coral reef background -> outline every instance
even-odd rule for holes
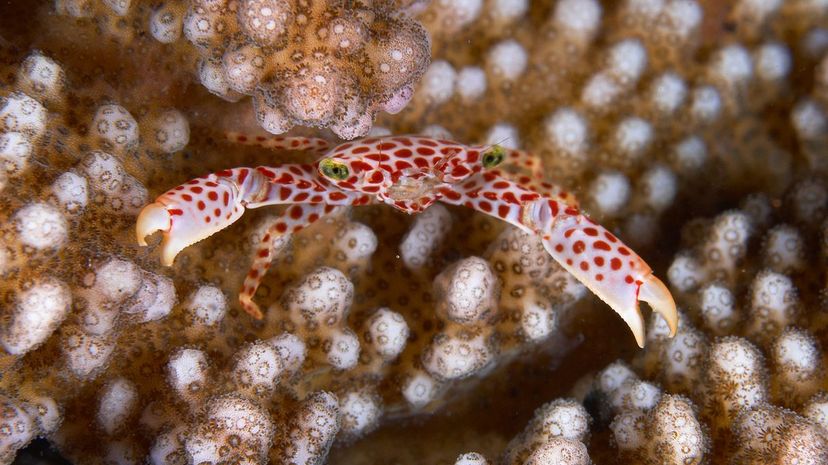
[[[0,212],[2,461],[9,461],[33,436],[47,437],[71,463],[177,463],[237,459],[252,463],[488,463],[625,463],[826,463],[826,258],[828,29],[828,4],[822,1],[563,0],[543,2],[513,0],[405,2],[166,1],[61,0],[52,2],[12,2],[0,5]],[[156,250],[137,248],[133,235],[135,213],[156,195],[195,176],[229,167],[309,160],[311,154],[262,149],[271,136],[287,132],[327,137],[416,132],[474,143],[500,143],[538,153],[548,178],[578,195],[586,211],[630,243],[667,279],[683,312],[680,333],[670,341],[654,320],[645,351],[639,351],[619,319],[556,266],[534,239],[471,211],[437,206],[414,218],[378,206],[349,209],[276,245],[277,261],[256,298],[269,308],[264,323],[252,322],[234,302],[257,238],[279,209],[251,211],[239,224],[186,250],[171,269],[161,268]],[[250,146],[228,141],[234,131],[253,135]]]

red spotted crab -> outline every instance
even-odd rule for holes
[[[145,246],[147,236],[159,230],[163,232],[162,263],[169,266],[181,250],[227,227],[241,217],[245,209],[277,204],[291,204],[280,219],[273,224],[262,238],[239,295],[240,304],[253,318],[262,319],[262,314],[253,297],[273,258],[271,252],[274,241],[281,235],[296,232],[313,223],[339,206],[384,203],[409,214],[421,212],[437,201],[464,206],[501,219],[526,232],[540,236],[545,249],[562,266],[617,312],[630,327],[640,347],[644,342],[644,325],[637,301],[645,301],[666,320],[673,335],[677,326],[677,311],[671,294],[643,260],[614,235],[579,211],[577,202],[572,195],[542,180],[539,161],[527,153],[498,146],[468,146],[452,141],[416,136],[389,136],[344,143],[331,149],[323,139],[285,137],[256,139],[234,134],[233,139],[276,148],[314,150],[325,153],[315,163],[233,168],[197,178],[162,194],[139,213],[136,230],[138,242]]]

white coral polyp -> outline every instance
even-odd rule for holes
[[[64,325],[61,331],[63,335],[61,342],[61,347],[66,359],[67,366],[74,375],[82,379],[90,379],[97,375],[105,365],[116,345],[108,335],[93,335],[87,334],[75,326],[68,327]]]
[[[678,181],[674,173],[669,169],[661,165],[657,165],[644,172],[640,181],[644,194],[645,203],[656,212],[661,212],[668,208],[672,205],[678,190]]]
[[[62,213],[49,203],[34,203],[22,208],[13,216],[12,220],[16,227],[20,241],[24,244],[38,250],[51,249],[60,249],[68,239],[68,224]]]
[[[520,77],[525,70],[528,63],[528,54],[524,46],[515,40],[511,39],[507,39],[494,45],[489,51],[486,58],[486,64],[487,68],[494,76],[497,80],[510,81],[514,81]]]
[[[131,114],[122,106],[115,104],[104,104],[98,108],[92,122],[91,127],[92,131],[105,143],[107,147],[124,150],[132,148],[138,143],[139,133],[137,123]]]
[[[385,360],[391,360],[397,357],[405,347],[409,334],[409,329],[405,320],[402,315],[387,308],[379,308],[368,320],[368,326],[367,337],[370,341],[374,350]]]
[[[345,393],[339,397],[339,402],[341,418],[342,432],[351,438],[362,436],[376,427],[382,412],[382,407],[379,396],[371,391],[365,390],[358,390]]]
[[[30,54],[23,62],[20,68],[18,75],[23,83],[36,94],[41,97],[52,98],[58,97],[63,90],[65,78],[65,73],[61,66],[53,60],[36,51]]]
[[[282,295],[282,305],[298,321],[304,321],[309,325],[323,324],[327,326],[336,326],[341,323],[349,310],[353,299],[353,285],[342,272],[336,269],[327,267],[321,267],[306,275],[296,286],[289,289]]]
[[[307,349],[305,343],[298,337],[292,334],[286,333],[270,339],[267,342],[277,351],[280,362],[284,368],[288,373],[292,373],[298,370],[304,361],[307,354]]]
[[[461,69],[457,74],[455,82],[455,90],[465,102],[472,102],[478,99],[484,95],[487,89],[487,80],[485,72],[482,68],[475,66],[468,66]]]
[[[454,465],[490,465],[490,462],[481,454],[474,452],[469,452],[459,455],[455,460]]]
[[[496,0],[491,4],[489,13],[496,22],[502,24],[508,24],[524,16],[529,6],[527,0]]]
[[[591,0],[561,0],[556,3],[554,14],[554,20],[557,26],[561,28],[566,36],[581,40],[590,39],[600,24],[602,12],[601,6],[597,1]]]
[[[138,396],[138,392],[134,383],[124,378],[116,378],[105,385],[101,394],[97,414],[98,423],[105,433],[111,436],[125,427],[129,416],[135,412],[137,406]]]
[[[87,205],[89,200],[88,183],[84,177],[72,172],[65,172],[58,177],[52,185],[52,192],[58,202],[67,213],[76,214],[84,210]]]
[[[796,104],[791,113],[791,121],[800,139],[807,140],[812,140],[824,136],[828,131],[828,118],[821,106],[814,101],[809,99],[805,99]]]
[[[339,401],[334,395],[328,392],[320,391],[310,394],[302,404],[294,420],[290,434],[292,447],[280,451],[279,463],[316,464],[324,461],[341,425]]]
[[[670,1],[664,8],[663,14],[668,32],[674,35],[683,41],[690,39],[701,23],[703,18],[703,12],[701,6],[694,0],[681,0],[679,1]]]
[[[94,289],[98,292],[107,300],[113,302],[120,302],[124,299],[136,293],[142,282],[141,269],[133,263],[125,260],[113,259],[104,264],[96,271],[95,278]]]
[[[628,178],[623,174],[619,172],[605,172],[596,177],[590,185],[588,193],[590,199],[601,212],[606,215],[617,215],[627,205],[631,192],[631,187]]]
[[[26,411],[21,403],[3,393],[0,393],[0,459],[6,463],[12,463],[18,449],[25,447],[37,434],[37,428],[34,420]]]
[[[223,319],[227,309],[227,303],[226,298],[222,291],[217,287],[204,285],[200,287],[190,295],[183,306],[186,312],[199,323],[206,326],[213,326]]]
[[[167,316],[171,311],[176,302],[176,294],[172,279],[144,271],[143,270],[141,286],[130,300],[130,304],[123,309],[124,313],[136,316],[139,322],[146,322],[158,320]]]
[[[235,356],[236,362],[232,373],[237,384],[243,387],[252,387],[261,393],[271,392],[275,387],[279,377],[284,370],[284,366],[276,348],[265,342],[257,342],[242,349]]]
[[[341,370],[346,370],[355,366],[359,360],[360,348],[359,340],[349,328],[342,331],[337,330],[332,332],[330,339],[330,349],[327,355],[327,361],[334,367]]]
[[[589,455],[586,446],[579,441],[562,438],[553,438],[533,451],[524,465],[546,465],[550,464],[563,465],[589,465],[590,461]]]
[[[189,401],[197,398],[204,388],[208,378],[208,373],[209,365],[207,356],[202,350],[187,348],[178,350],[170,356],[167,366],[167,378],[169,383],[177,394],[183,399]]]
[[[678,110],[680,106],[684,103],[688,93],[687,85],[680,76],[671,72],[663,74],[656,78],[651,87],[650,93],[650,99],[657,110],[664,114],[671,114]]]
[[[158,115],[151,125],[152,136],[151,140],[157,148],[161,149],[164,153],[173,153],[182,150],[189,143],[190,131],[188,120],[184,114],[177,110],[172,109],[165,111]]]
[[[181,37],[183,17],[179,10],[169,5],[165,4],[156,9],[150,14],[149,23],[150,34],[158,41],[162,43],[174,43]]]
[[[54,278],[46,278],[36,282],[29,288],[19,294],[9,323],[0,329],[0,343],[9,354],[20,355],[28,352],[46,340],[62,322],[68,313],[71,306],[72,298],[70,290],[66,284]]]
[[[505,122],[501,122],[492,126],[487,132],[484,141],[484,145],[499,145],[506,148],[513,149],[519,149],[521,145],[521,140],[519,130],[513,125]]]
[[[580,403],[570,399],[561,399],[552,402],[540,408],[536,413],[533,422],[537,425],[538,433],[542,435],[543,439],[558,437],[580,441],[585,438],[589,431],[590,416]]]
[[[721,111],[722,105],[721,97],[716,89],[711,86],[702,86],[694,89],[692,95],[690,112],[693,118],[703,123],[710,123],[717,119]]]
[[[332,244],[334,248],[338,250],[337,258],[341,259],[349,264],[355,264],[370,257],[375,251],[378,245],[378,241],[375,233],[370,227],[364,224],[356,222],[350,222],[345,227],[338,230]]]
[[[442,272],[435,280],[435,287],[438,291],[438,298],[442,300],[438,305],[438,313],[455,322],[463,324],[474,323],[485,320],[496,308],[496,300],[498,291],[497,282],[492,269],[486,261],[478,257],[470,257],[454,264]]]
[[[265,458],[273,436],[273,423],[267,410],[261,406],[245,398],[230,394],[209,401],[204,417],[190,429],[185,441],[185,450],[191,463],[222,463],[238,455],[248,455],[252,463],[261,463]]]
[[[423,407],[434,399],[437,394],[438,386],[436,380],[427,374],[419,372],[413,375],[403,381],[402,390],[403,397],[412,407],[416,408]]]
[[[0,131],[11,132],[21,132],[33,138],[37,138],[45,132],[48,114],[46,109],[40,102],[29,96],[21,92],[14,92],[4,98],[0,98]]]
[[[639,118],[632,117],[624,120],[617,126],[614,138],[615,142],[615,147],[622,155],[631,160],[637,160],[648,149],[653,137],[653,133],[652,126],[646,121]]]
[[[6,133],[0,133],[0,172],[5,172],[12,176],[19,175],[27,168],[29,157],[31,156],[33,147],[30,138],[23,133],[15,132],[8,132]]]
[[[613,102],[620,96],[623,90],[622,86],[607,72],[599,72],[592,76],[583,88],[580,99],[592,110],[604,110],[611,107]]]
[[[780,43],[772,42],[761,45],[754,53],[753,59],[758,77],[765,81],[778,81],[786,78],[790,71],[792,64],[792,58],[789,49]]]
[[[711,72],[714,77],[720,79],[729,85],[737,85],[744,84],[752,78],[753,74],[753,64],[752,59],[748,51],[743,47],[739,45],[730,45],[720,50],[714,59],[711,65]]]
[[[452,217],[447,208],[439,204],[433,204],[421,214],[416,216],[409,230],[403,238],[400,245],[400,254],[405,265],[410,269],[416,270],[424,267],[436,249],[441,245],[452,225]]]
[[[673,164],[680,172],[687,173],[693,172],[699,170],[706,162],[708,157],[707,148],[704,141],[700,137],[693,135],[681,140],[673,149],[671,153],[671,157]]]
[[[438,105],[444,103],[450,99],[453,94],[456,80],[457,74],[453,66],[445,60],[436,60],[430,64],[422,78],[418,95],[429,103]]]
[[[738,315],[735,309],[735,300],[731,291],[723,285],[718,283],[713,283],[700,290],[700,313],[706,327],[712,331],[717,335],[722,335],[729,334],[738,319]]]
[[[494,355],[492,348],[483,334],[463,334],[458,337],[453,337],[440,332],[433,340],[424,353],[422,362],[425,369],[436,378],[442,380],[454,380],[464,378],[485,367],[491,360]]]
[[[625,85],[632,84],[638,80],[646,68],[648,59],[646,50],[642,43],[636,39],[629,39],[619,42],[610,49],[608,61],[608,69],[619,82]]]
[[[589,130],[586,119],[576,111],[569,108],[561,108],[544,120],[544,128],[547,140],[557,149],[570,154],[580,154],[586,151],[588,147]]]

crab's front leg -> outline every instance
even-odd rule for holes
[[[284,165],[278,167],[236,168],[215,173],[192,180],[159,196],[154,203],[147,205],[139,214],[136,227],[137,239],[140,245],[146,245],[146,237],[157,231],[163,232],[162,253],[162,264],[169,266],[181,250],[227,227],[241,217],[246,208],[255,208],[267,205],[307,203],[313,204],[344,205],[364,203],[369,200],[353,193],[343,192],[317,176],[314,165]]]
[[[263,177],[250,168],[235,168],[194,179],[162,194],[152,203],[144,207],[137,218],[136,233],[138,243],[143,246],[147,245],[146,237],[157,231],[162,231],[163,235],[161,260],[164,265],[170,266],[179,252],[188,246],[208,237],[230,225],[242,216],[246,206],[257,194],[263,184]]]
[[[443,201],[466,206],[502,219],[528,232],[540,235],[545,248],[556,261],[618,313],[631,329],[639,346],[643,347],[645,336],[644,322],[637,301],[644,300],[666,320],[673,335],[677,327],[677,313],[674,300],[664,284],[652,274],[651,268],[636,254],[611,233],[572,207],[556,199],[530,191],[493,173],[485,173],[461,185],[447,187],[442,190]]]

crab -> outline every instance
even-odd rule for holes
[[[613,234],[581,212],[573,195],[545,181],[539,161],[527,153],[498,145],[471,146],[447,140],[418,136],[375,137],[331,147],[324,139],[297,137],[251,137],[240,134],[229,134],[233,141],[278,149],[317,151],[322,154],[315,163],[233,168],[206,175],[169,190],[143,208],[137,219],[136,232],[139,245],[147,246],[146,237],[160,230],[163,234],[161,257],[162,263],[169,266],[181,250],[227,227],[240,218],[246,209],[278,204],[289,204],[282,217],[273,223],[262,237],[239,295],[241,307],[255,319],[264,317],[253,298],[262,279],[271,265],[274,241],[281,236],[299,231],[341,206],[383,203],[409,214],[421,212],[437,201],[467,207],[502,220],[528,233],[539,236],[547,252],[564,268],[619,314],[631,330],[639,346],[644,346],[645,332],[639,301],[647,302],[668,324],[671,336],[675,334],[678,322],[676,307],[670,292],[642,259]]]

